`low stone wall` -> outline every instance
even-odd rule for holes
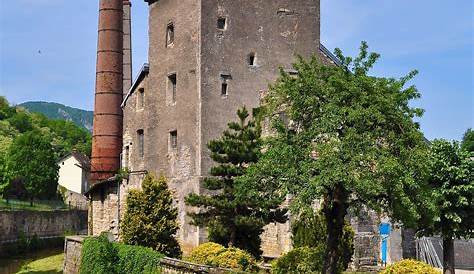
[[[71,232],[77,234],[87,233],[87,211],[81,210],[58,210],[56,211],[0,211],[0,243],[11,242],[17,241],[19,237],[22,233],[26,238],[30,238],[36,235],[39,238],[43,238],[63,236],[65,232]]]
[[[207,273],[212,274],[216,274],[233,273],[229,270],[196,264],[176,259],[166,257],[161,260],[161,265],[160,269],[162,274],[203,274]],[[65,254],[63,269],[63,274],[75,274],[79,273],[83,240],[86,238],[83,236],[68,236],[65,240],[64,250]],[[262,269],[262,273],[267,273],[266,269]]]
[[[67,274],[70,273],[79,273],[79,271],[81,260],[82,245],[85,237],[81,236],[68,236],[65,238],[64,251],[65,255],[63,267],[63,273]]]

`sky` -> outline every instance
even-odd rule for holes
[[[371,50],[381,54],[381,58],[371,73],[376,76],[401,77],[416,68],[420,74],[410,83],[417,86],[423,96],[412,104],[425,110],[425,115],[419,120],[423,132],[428,139],[441,138],[460,140],[466,129],[474,126],[474,13],[473,0],[448,1],[441,0],[321,0],[321,42],[331,51],[338,46],[348,56],[356,56],[361,41],[367,41]],[[27,101],[49,101],[89,110],[93,110],[97,31],[98,0],[0,0],[0,95],[5,96],[12,103],[17,104]],[[147,60],[148,42],[148,6],[143,0],[132,0],[132,39],[134,76]]]

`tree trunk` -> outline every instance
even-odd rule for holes
[[[30,198],[30,207],[33,207],[33,198]]]
[[[446,274],[455,274],[454,257],[454,241],[452,237],[443,235],[443,273]]]
[[[228,246],[231,247],[235,247],[236,245],[236,230],[235,226],[232,226],[230,229],[230,233]]]
[[[347,210],[347,199],[348,195],[342,185],[338,184],[333,192],[326,198],[324,212],[326,221],[327,233],[326,251],[325,252],[322,274],[336,274],[339,260],[341,255],[338,251],[343,234],[344,220]]]

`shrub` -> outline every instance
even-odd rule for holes
[[[186,259],[190,262],[200,264],[236,270],[239,271],[249,271],[257,269],[257,266],[254,258],[247,252],[237,248],[226,248],[219,244],[209,242],[196,247]]]
[[[186,258],[187,261],[199,264],[206,265],[211,265],[213,262],[213,258],[217,257],[218,255],[224,251],[225,251],[225,247],[219,244],[211,242],[210,242],[199,245],[198,247],[194,248],[190,255]]]
[[[294,248],[305,247],[315,248],[324,254],[325,250],[327,234],[326,229],[326,223],[324,215],[320,212],[314,212],[313,210],[304,211],[292,224],[293,240]],[[338,273],[339,273],[347,269],[350,262],[351,262],[354,251],[354,246],[353,242],[354,236],[354,232],[351,226],[347,222],[343,229],[343,233],[338,250],[339,261],[338,264]]]
[[[441,272],[427,264],[422,262],[411,259],[405,259],[389,266],[383,271],[382,270],[381,274],[438,274]]]
[[[247,252],[243,250],[236,248],[231,247],[227,248],[213,259],[212,265],[214,265],[223,268],[231,269],[235,270],[248,271],[256,270],[257,266],[254,258]]]
[[[117,266],[117,273],[137,274],[146,273],[157,273],[160,265],[160,261],[163,257],[163,255],[149,248],[137,246],[133,246],[122,244],[117,244],[118,256],[119,260]]]
[[[178,229],[177,216],[177,210],[173,205],[173,197],[167,186],[166,178],[162,177],[157,179],[152,175],[147,175],[144,180],[142,186],[143,190],[134,190],[130,191],[126,200],[127,208],[121,227],[123,240],[126,244],[143,246],[152,248],[171,257],[178,257],[182,254],[178,243],[174,237]]]
[[[100,237],[94,238],[89,238],[85,239],[83,245],[81,261],[80,274],[111,274],[116,273],[115,265],[118,259],[117,252],[113,244],[109,241],[105,235],[101,235]]]
[[[306,246],[296,248],[287,253],[272,263],[272,274],[292,274],[307,273],[309,274],[314,273],[318,273],[322,270],[324,251],[321,247],[317,248],[311,248]]]
[[[160,273],[159,267],[160,261],[164,256],[150,248],[113,243],[110,242],[104,234],[99,237],[93,238],[87,238],[84,242],[82,254],[80,274],[97,273],[117,274],[124,273],[131,274],[154,273]]]

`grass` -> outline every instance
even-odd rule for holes
[[[22,266],[20,270],[17,274],[55,274],[62,273],[63,262],[64,258],[64,254],[62,253],[48,257],[47,257],[32,261]]]
[[[30,201],[10,200],[8,202],[4,199],[0,199],[0,210],[21,210],[44,211],[50,211],[60,209],[67,209],[67,205],[65,204],[61,201],[34,201],[33,206],[30,206]]]

